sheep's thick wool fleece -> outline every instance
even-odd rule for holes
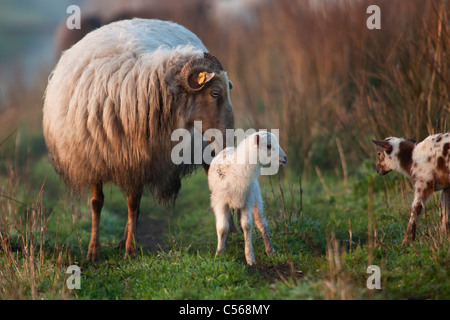
[[[116,22],[93,31],[64,53],[49,79],[43,110],[43,122],[44,134],[52,163],[70,188],[75,191],[85,190],[95,181],[113,182],[123,189],[130,189],[134,186],[149,185],[157,197],[165,200],[178,191],[180,176],[190,168],[175,167],[170,161],[170,133],[180,125],[182,115],[173,99],[173,76],[179,73],[179,67],[194,57],[201,57],[207,50],[200,40],[188,30],[178,24],[156,20],[134,19]]]

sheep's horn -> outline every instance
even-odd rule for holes
[[[185,64],[180,72],[180,76],[185,87],[189,92],[194,92],[198,91],[202,89],[206,82],[199,84],[195,76],[202,72],[208,71],[206,72],[222,71],[223,67],[217,57],[205,51],[203,58],[197,58],[190,61]]]

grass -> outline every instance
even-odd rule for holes
[[[255,227],[254,242],[257,264],[251,268],[245,265],[243,233],[233,234],[229,240],[228,252],[223,256],[215,257],[216,240],[214,214],[210,211],[206,175],[201,171],[184,180],[175,206],[158,207],[149,194],[145,194],[141,207],[141,221],[146,230],[141,230],[141,234],[150,233],[160,230],[158,247],[141,247],[136,259],[123,260],[124,252],[115,248],[122,234],[125,223],[126,202],[120,191],[114,187],[106,188],[106,200],[101,219],[101,237],[102,249],[99,263],[90,263],[85,258],[90,235],[90,212],[87,196],[76,199],[70,197],[44,156],[18,171],[26,172],[29,181],[25,181],[16,176],[13,164],[2,175],[1,219],[0,282],[0,299],[301,299],[450,299],[449,268],[449,241],[438,236],[438,201],[432,198],[419,225],[417,241],[411,246],[400,246],[408,218],[408,207],[412,198],[411,189],[407,181],[394,174],[383,177],[376,176],[369,161],[348,176],[348,181],[329,173],[303,181],[289,174],[288,168],[278,176],[261,178],[261,187],[266,208],[265,212],[276,251],[273,256],[265,256],[262,238]],[[68,290],[65,283],[69,276],[65,271],[71,263],[81,267],[81,289]],[[366,269],[371,263],[381,268],[381,290],[368,290]]]

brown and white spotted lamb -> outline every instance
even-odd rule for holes
[[[410,178],[414,187],[414,199],[412,206],[410,218],[406,233],[403,240],[403,244],[414,240],[419,217],[425,206],[427,200],[434,191],[442,190],[440,201],[441,201],[441,220],[440,231],[442,235],[448,234],[450,230],[448,215],[450,203],[450,133],[441,133],[439,134],[431,135],[421,142],[416,144],[415,139],[406,139],[393,137],[387,138],[382,141],[373,140],[377,147],[378,154],[376,167],[378,175],[384,175],[393,170],[397,171]]]

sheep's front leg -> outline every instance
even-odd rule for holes
[[[217,205],[213,208],[215,216],[216,222],[216,230],[217,234],[218,242],[216,253],[218,255],[226,252],[227,244],[227,240],[229,232],[229,221],[231,213],[228,205],[219,204],[221,205]]]
[[[248,265],[252,266],[256,262],[252,244],[252,212],[251,207],[247,209],[241,209],[241,214],[240,223],[244,234],[245,250],[245,254],[246,260]]]
[[[258,183],[258,188],[257,199],[253,207],[253,216],[255,220],[255,223],[262,235],[265,247],[266,255],[270,255],[276,252],[271,242],[269,234],[268,227],[266,220],[263,213],[263,202],[259,188],[259,184]]]
[[[128,216],[127,227],[127,237],[125,245],[125,258],[135,256],[136,252],[135,248],[136,238],[136,234],[137,218],[139,214],[139,210],[142,193],[142,189],[133,191],[127,195]]]
[[[424,208],[429,195],[433,192],[434,188],[432,188],[432,183],[430,182],[426,184],[417,184],[415,187],[415,193],[414,200],[412,206],[411,213],[407,229],[402,244],[405,244],[409,242],[413,242],[415,239],[417,226],[419,217]]]
[[[448,216],[449,216],[450,206],[450,188],[447,188],[442,191],[440,199],[441,205],[441,219],[440,232],[442,236],[445,236],[450,233],[450,224]]]
[[[102,191],[102,183],[92,184],[91,198],[92,220],[92,224],[91,237],[88,249],[87,259],[93,261],[98,259],[100,250],[99,231],[100,217],[103,204],[104,200],[104,195]]]

